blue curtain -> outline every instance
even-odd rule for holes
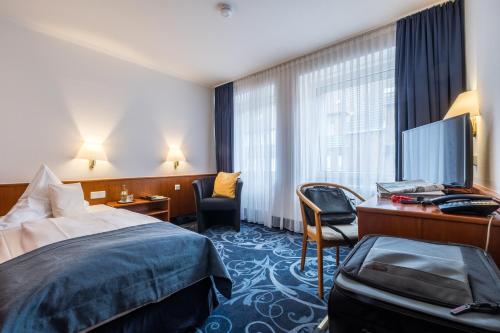
[[[217,171],[233,172],[233,147],[234,137],[233,133],[234,127],[233,114],[234,116],[233,91],[233,83],[231,82],[215,88],[215,130],[216,152],[216,157]]]
[[[454,0],[404,18],[397,22],[396,39],[396,68],[395,72],[396,102],[396,180],[402,180],[402,132],[423,125],[442,119],[458,94],[465,90],[465,57],[463,0]]]

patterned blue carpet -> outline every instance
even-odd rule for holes
[[[225,227],[213,227],[205,233],[215,244],[233,280],[233,296],[229,301],[219,295],[220,305],[196,333],[238,333],[313,332],[318,323],[326,314],[326,301],[332,282],[335,266],[335,248],[324,249],[325,301],[317,297],[317,278],[316,249],[313,244],[309,243],[305,272],[300,272],[300,263],[302,235],[276,229],[270,229],[256,224],[242,223],[241,232],[237,233],[232,229]],[[348,249],[341,249],[341,260],[347,255]]]

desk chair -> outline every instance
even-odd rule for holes
[[[331,228],[327,226],[322,226],[321,220],[322,210],[303,194],[308,187],[320,186],[335,187],[350,193],[361,201],[366,201],[363,197],[354,191],[344,186],[334,183],[318,182],[316,183],[306,183],[298,186],[296,192],[299,198],[301,208],[303,227],[303,235],[302,248],[301,263],[300,267],[302,272],[304,270],[308,241],[317,242],[318,278],[318,295],[323,298],[324,289],[323,288],[323,248],[330,247],[336,247],[336,264],[339,265],[340,257],[340,246],[350,245],[342,235]],[[334,226],[340,230],[348,237],[350,241],[355,242],[358,240],[358,235],[357,220],[351,224]],[[314,226],[307,224],[308,217],[305,210],[306,206],[314,212]]]

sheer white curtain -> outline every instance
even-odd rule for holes
[[[250,80],[236,81],[233,88],[239,92],[234,94],[234,104],[235,112],[234,123],[235,129],[234,136],[235,146],[234,150],[235,170],[241,171],[245,189],[242,193],[242,201],[241,205],[243,218],[251,221],[264,223],[270,225],[268,221],[271,217],[276,196],[277,178],[277,170],[276,166],[277,156],[277,137],[276,133],[277,123],[277,107],[276,84],[273,78],[276,72],[272,70],[261,74]]]
[[[234,148],[235,170],[241,171],[244,184],[242,199],[242,219],[297,231],[302,230],[298,201],[294,190],[300,183],[314,181],[328,181],[343,184],[366,196],[376,193],[375,181],[394,181],[395,170],[394,83],[395,49],[395,26],[391,25],[237,81],[234,89],[235,137]]]

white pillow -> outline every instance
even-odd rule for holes
[[[61,182],[55,174],[44,164],[42,165],[23,194],[12,209],[3,217],[2,222],[9,223],[21,223],[27,221],[36,220],[51,217],[52,213],[48,192],[48,186],[51,184],[61,184]]]
[[[87,211],[82,188],[80,183],[73,183],[71,184],[49,185],[49,195],[52,211],[54,217],[61,217],[74,216],[86,213]]]

